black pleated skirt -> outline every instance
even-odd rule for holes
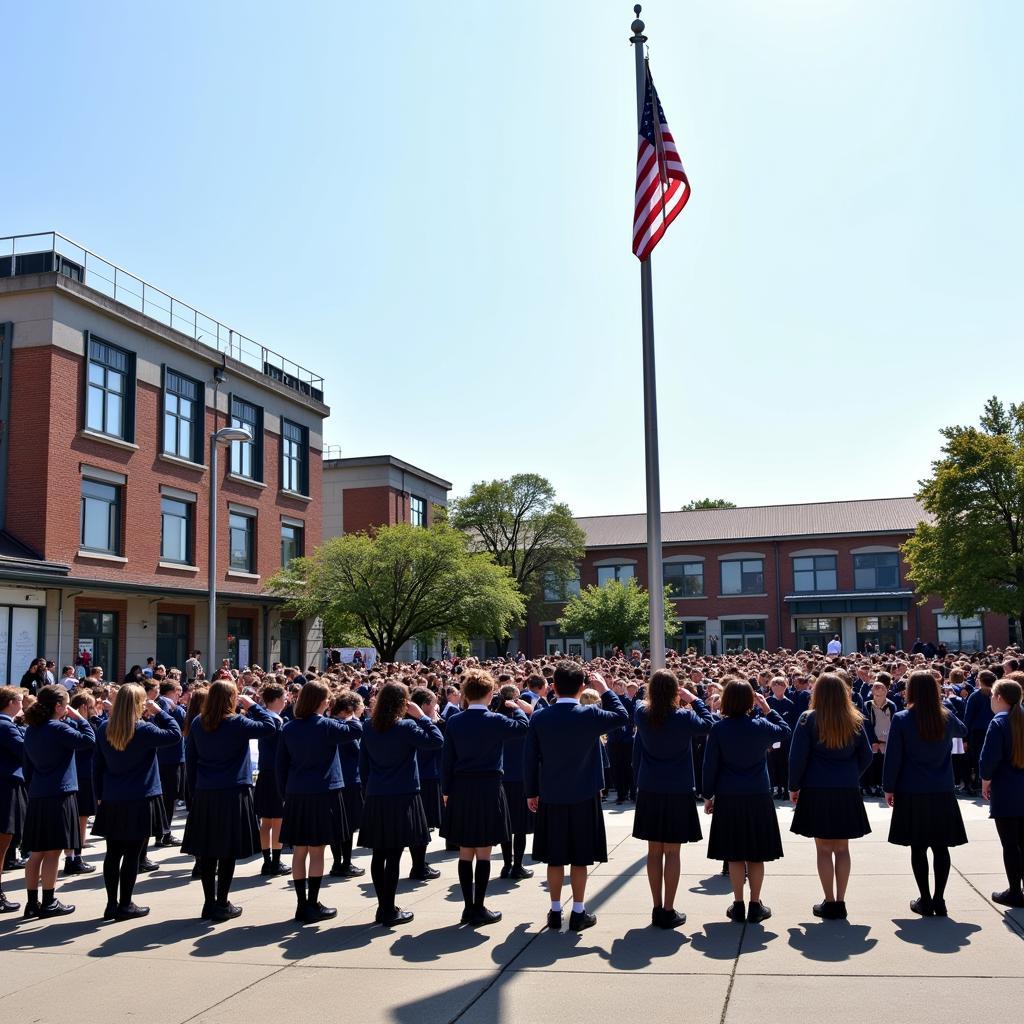
[[[322,793],[310,794],[290,794],[286,796],[280,835],[281,842],[286,845],[297,846],[323,846],[342,843],[350,837],[351,831],[345,812],[343,788]]]
[[[503,780],[502,785],[505,795],[509,816],[510,830],[513,835],[522,834],[533,834],[535,830],[536,814],[530,811],[526,801],[525,788],[523,782],[511,782]]]
[[[895,793],[888,839],[888,843],[904,846],[939,846],[952,847],[966,844],[968,840],[958,802],[953,791],[935,793]]]
[[[429,829],[441,829],[444,821],[444,810],[439,779],[421,779],[421,797]]]
[[[257,816],[261,818],[282,818],[284,813],[284,801],[278,787],[275,773],[270,769],[259,771],[254,788],[254,805]]]
[[[24,784],[19,780],[8,781],[0,784],[0,834],[9,834],[13,836],[16,844],[23,834],[27,810],[27,798]]]
[[[217,790],[198,789],[193,793],[191,808],[186,821],[181,851],[194,857],[224,859],[245,859],[259,852],[261,848],[258,826],[253,803],[251,786],[243,786]]]
[[[608,861],[607,844],[600,794],[596,794],[593,798],[573,804],[550,804],[541,799],[536,817],[532,854],[533,860],[554,865],[584,866]]]
[[[361,784],[345,785],[342,791],[347,821],[353,837],[362,824],[364,799]]]
[[[126,800],[104,800],[100,802],[91,833],[109,840],[132,841],[142,841],[151,836],[162,836],[169,828],[162,795]]]
[[[637,794],[632,835],[636,838],[653,842],[672,843],[687,843],[700,841],[703,837],[697,809],[692,792],[669,794],[639,790]]]
[[[29,797],[21,847],[34,852],[42,852],[77,848],[80,843],[80,832],[77,793],[71,792],[55,796]]]
[[[77,797],[79,817],[92,817],[96,812],[97,808],[91,776],[88,778],[80,777]]]
[[[490,847],[511,841],[511,836],[508,810],[500,774],[457,774],[453,777],[440,834],[452,844],[462,847]]]
[[[753,794],[719,794],[715,799],[709,838],[708,856],[711,860],[765,862],[782,858],[784,854],[774,801],[769,793]]]
[[[858,838],[872,833],[860,790],[848,788],[818,788],[806,787],[800,791],[790,830],[795,834],[807,837],[826,840],[841,840]]]
[[[358,841],[360,846],[382,850],[429,844],[430,835],[422,801],[419,793],[395,795],[372,795],[365,798]]]

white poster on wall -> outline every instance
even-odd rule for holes
[[[11,673],[20,675],[25,672],[33,660],[39,656],[38,645],[38,625],[39,613],[37,609],[16,607],[12,611],[12,621],[10,635]]]
[[[364,667],[368,670],[372,668],[377,658],[377,652],[375,648],[371,647],[364,647],[360,648],[346,648],[334,649],[340,660],[343,664],[348,664],[353,662],[356,652],[358,651]]]
[[[238,664],[236,667],[240,669],[249,665],[250,649],[250,639],[241,637],[237,639],[238,657]]]
[[[9,674],[9,636],[10,614],[11,609],[0,605],[0,679],[4,685],[13,685],[16,680],[12,681]]]

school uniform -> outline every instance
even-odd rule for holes
[[[536,816],[529,808],[526,801],[524,781],[524,755],[528,729],[514,734],[504,742],[502,766],[502,785],[508,810],[510,831],[512,835],[530,835],[534,833]]]
[[[346,819],[354,837],[361,825],[363,805],[363,787],[359,769],[361,734],[360,738],[338,747],[344,785],[342,794],[345,807]]]
[[[967,838],[959,806],[955,797],[951,755],[953,738],[965,736],[965,725],[952,714],[947,715],[944,737],[937,741],[926,741],[920,736],[913,708],[896,714],[891,724],[883,767],[883,785],[885,792],[895,794],[888,841],[894,845],[950,847],[966,844]]]
[[[280,714],[267,711],[275,726],[275,731],[261,736],[258,741],[259,761],[259,770],[253,791],[254,807],[257,817],[261,819],[281,819],[284,813],[284,797],[279,787],[276,767],[280,736],[285,723]]]
[[[280,731],[276,757],[277,788],[284,794],[285,801],[281,832],[281,842],[293,846],[323,846],[346,841],[352,834],[346,818],[342,792],[344,784],[338,749],[341,745],[354,742],[362,734],[362,724],[355,719],[341,720],[316,714],[302,719],[293,719]]]
[[[773,745],[768,754],[769,773],[773,787],[778,791],[780,796],[784,796],[789,788],[788,779],[789,742],[780,740],[777,745]],[[788,697],[777,698],[773,695],[766,698],[769,707],[777,712],[789,727],[793,729],[799,716],[797,712],[795,703]]]
[[[628,712],[618,697],[609,690],[601,694],[601,705],[582,706],[575,698],[557,698],[556,703],[541,711],[536,709],[531,719],[524,750],[524,775],[527,798],[540,798],[534,836],[532,859],[550,864],[583,866],[607,860],[607,844],[600,795],[603,785],[603,773],[598,741],[600,736],[629,723]]]
[[[980,754],[989,725],[994,716],[991,706],[991,690],[987,693],[979,688],[970,694],[966,703],[963,721],[966,728],[965,738],[970,769],[975,785],[980,787],[979,763]]]
[[[162,796],[168,832],[173,818],[177,800],[182,797],[184,786],[184,739],[181,735],[187,716],[187,708],[164,697],[158,697],[157,703],[179,726],[179,736],[176,743],[162,747],[157,750],[157,758]]]
[[[648,706],[640,704],[635,711],[636,734],[633,749],[633,765],[637,788],[637,795],[632,834],[635,838],[656,842],[683,843],[701,841],[702,831],[694,799],[693,738],[710,734],[716,719],[702,701],[694,700],[688,707],[674,709],[658,727],[652,724]]]
[[[872,699],[866,702],[863,710],[868,737],[872,745],[881,743],[882,749],[872,753],[872,763],[864,778],[869,787],[880,788],[882,784],[882,774],[884,755],[892,720],[898,711],[894,701],[887,699],[882,708],[878,708]]]
[[[0,714],[0,834],[11,834],[11,848],[18,846],[23,833],[27,808],[24,767],[24,732],[9,715]]]
[[[636,707],[637,701],[626,696],[619,697],[629,716],[629,721],[627,725],[611,731],[606,738],[606,750],[611,770],[610,774],[616,790],[617,803],[622,803],[629,799],[636,799],[637,789],[633,769],[634,736]]]
[[[421,846],[429,842],[429,831],[421,797],[416,751],[420,749],[442,749],[444,739],[436,724],[424,717],[418,719],[401,719],[387,730],[377,731],[370,720],[364,728],[361,739],[359,769],[365,791],[363,818],[359,835],[359,844],[377,850],[394,850],[409,846]]]
[[[441,829],[444,817],[441,788],[442,754],[440,750],[433,749],[429,750],[417,750],[416,755],[421,787],[421,797],[429,829]]]
[[[824,746],[818,735],[816,711],[808,711],[801,717],[792,733],[789,766],[790,790],[800,792],[790,830],[795,834],[817,839],[836,840],[859,838],[871,832],[860,789],[861,777],[871,764],[873,755],[867,731],[863,725],[846,746],[838,749]]]
[[[1000,712],[994,716],[988,728],[980,756],[980,778],[991,781],[990,816],[994,819],[1004,854],[1004,864],[1009,884],[1010,906],[1024,906],[1022,887],[1024,880],[1024,769],[1013,765],[1013,737],[1009,712]],[[1005,897],[998,902],[1006,903]]]
[[[784,855],[766,762],[766,753],[773,743],[789,739],[792,731],[776,711],[769,711],[768,716],[756,717],[744,716],[722,719],[716,723],[707,740],[703,771],[703,788],[705,797],[715,800],[709,839],[708,857],[714,860],[762,862],[778,859]]]
[[[446,726],[442,756],[441,791],[447,799],[441,833],[448,841],[461,847],[490,847],[511,841],[511,834],[507,801],[502,785],[504,743],[518,733],[525,735],[530,721],[518,707],[510,716],[495,713],[480,705],[471,705],[461,714],[451,719]]]
[[[78,782],[75,754],[76,750],[91,749],[95,744],[94,730],[87,720],[69,718],[63,721],[52,718],[40,725],[27,727],[24,738],[24,754],[32,772],[28,787],[28,804],[22,842],[24,848],[39,852],[76,848],[80,844],[80,830],[77,798]]]
[[[149,720],[141,719],[137,722],[134,734],[124,750],[116,750],[107,739],[108,722],[101,723],[96,730],[96,750],[93,762],[93,784],[99,804],[91,833],[109,840],[142,842],[152,835],[161,835],[168,829],[158,759],[159,750],[175,749],[182,739],[177,719],[163,709]]]
[[[200,715],[191,722],[186,743],[186,784],[192,796],[192,805],[187,819],[181,850],[200,859],[232,860],[243,859],[260,852],[261,847],[252,794],[252,771],[249,741],[277,732],[277,726],[268,710],[253,704],[244,715],[236,714],[223,719],[215,730],[205,731]]]

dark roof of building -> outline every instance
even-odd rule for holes
[[[14,573],[22,571],[50,575],[59,575],[66,576],[70,570],[69,565],[43,560],[39,554],[6,531],[0,529],[0,571]]]
[[[373,466],[390,466],[420,478],[446,490],[451,490],[452,483],[436,475],[423,470],[391,455],[325,458],[322,465],[325,472],[334,469],[355,468]]]
[[[662,545],[777,539],[793,537],[909,533],[921,522],[930,518],[915,497],[889,498],[669,512],[662,512]],[[586,547],[632,547],[646,545],[646,514],[577,517],[577,521],[587,534]]]

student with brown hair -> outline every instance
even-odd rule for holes
[[[259,770],[254,789],[254,808],[259,821],[260,839],[263,861],[260,872],[262,877],[273,877],[289,874],[290,866],[281,864],[281,828],[284,809],[284,799],[278,785],[276,765],[280,734],[284,723],[281,716],[287,700],[284,687],[276,683],[267,683],[260,690],[259,699],[263,706],[271,714],[276,726],[276,731],[260,737],[258,742],[259,758]]]
[[[27,807],[27,799],[24,781],[24,735],[13,719],[21,714],[24,691],[20,688],[5,686],[0,688],[0,914],[15,912],[20,909],[20,904],[5,897],[2,886],[2,874],[9,847],[18,842],[23,831]]]
[[[791,798],[796,807],[791,826],[793,834],[814,838],[817,852],[817,868],[825,900],[813,907],[814,914],[825,919],[845,919],[847,915],[845,898],[851,870],[849,840],[871,832],[860,789],[860,778],[871,764],[873,755],[863,716],[851,701],[849,688],[838,675],[826,673],[819,676],[813,690],[810,709],[801,716],[794,730],[790,749],[789,772]]]
[[[359,770],[359,761],[361,740],[343,745],[338,749],[344,783],[342,792],[346,816],[350,831],[349,836],[340,842],[331,844],[333,862],[329,874],[333,877],[359,877],[365,874],[365,869],[352,863],[353,838],[361,826],[364,797]],[[343,721],[362,720],[364,707],[362,698],[356,691],[344,690],[335,697],[330,713],[332,717]]]

